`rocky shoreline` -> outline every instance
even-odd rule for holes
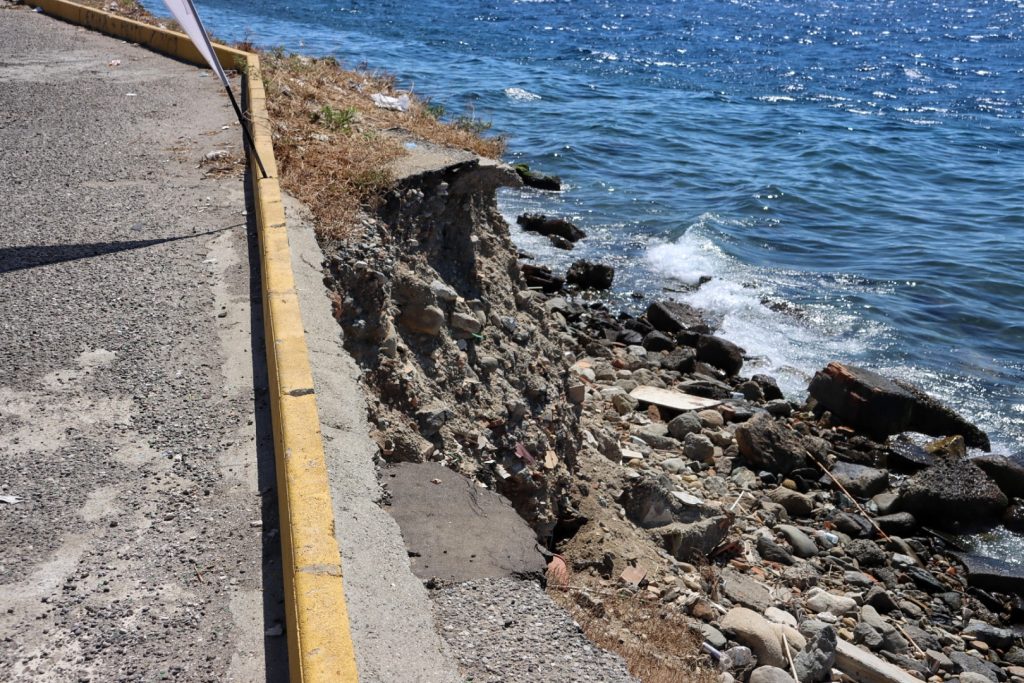
[[[1024,616],[1020,569],[960,553],[948,533],[967,526],[1024,521],[1024,468],[1000,456],[967,457],[967,447],[988,449],[987,435],[913,386],[836,362],[816,374],[805,402],[788,401],[769,376],[743,377],[744,350],[717,335],[704,313],[674,301],[653,302],[640,317],[614,311],[577,295],[581,288],[610,286],[613,274],[599,264],[580,263],[565,278],[522,260],[496,207],[495,189],[523,184],[523,172],[465,153],[442,152],[421,143],[404,168],[376,215],[365,215],[348,239],[324,243],[327,279],[347,348],[361,366],[377,440],[385,462],[437,460],[507,497],[538,538],[549,559],[548,590],[579,619],[598,620],[624,649],[637,639],[634,626],[617,618],[601,595],[626,596],[648,607],[651,618],[684,617],[703,654],[680,665],[697,679],[717,670],[719,680],[901,680],[1024,681],[1024,651],[1016,625]],[[568,248],[584,234],[566,221],[533,215],[519,222],[550,234],[557,247]],[[924,432],[938,439],[910,440],[906,431]]]

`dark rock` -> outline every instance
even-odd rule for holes
[[[687,331],[700,332],[708,332],[709,328],[699,311],[693,307],[682,303],[670,301],[654,302],[647,308],[645,316],[648,321],[656,330],[671,334]]]
[[[540,214],[522,214],[517,218],[517,222],[524,230],[541,234],[546,236],[556,235],[572,242],[576,242],[585,237],[586,233],[569,221]]]
[[[890,443],[887,460],[889,466],[902,471],[915,471],[935,464],[935,457],[916,444],[904,438],[896,438]]]
[[[864,596],[864,603],[873,606],[879,613],[888,613],[897,610],[898,606],[889,591],[881,585],[874,585]]]
[[[412,331],[423,335],[434,336],[438,335],[445,321],[445,313],[436,306],[431,305],[425,306],[409,305],[401,311],[399,322]]]
[[[835,514],[832,518],[837,530],[854,538],[871,536],[873,532],[873,527],[869,520],[860,515],[852,513],[840,512]]]
[[[561,181],[559,177],[545,174],[530,169],[527,164],[517,164],[513,167],[525,186],[548,191],[561,191]]]
[[[623,329],[616,334],[615,339],[617,342],[628,345],[641,345],[643,341],[643,336],[638,332],[628,329]]]
[[[809,515],[813,510],[813,501],[811,497],[784,487],[777,487],[769,492],[768,496],[772,501],[781,505],[789,515],[796,517]]]
[[[987,435],[953,411],[911,385],[891,380],[868,370],[831,361],[823,370],[816,373],[807,390],[821,407],[830,411],[834,417],[878,440],[884,440],[887,436],[907,431],[916,431],[935,436],[962,435],[968,445],[986,450],[990,448]]]
[[[940,582],[928,571],[919,567],[909,566],[903,569],[904,573],[912,580],[916,587],[930,593],[940,593],[947,589],[945,585]]]
[[[744,349],[729,341],[713,335],[701,335],[698,339],[696,347],[698,360],[707,363],[724,371],[729,375],[735,375],[742,369]]]
[[[748,607],[762,613],[771,605],[771,595],[768,589],[760,583],[729,567],[721,569],[720,576],[723,593],[734,603]]]
[[[879,516],[874,519],[875,522],[886,534],[900,536],[908,536],[912,534],[917,530],[918,526],[916,518],[910,513],[906,512],[900,512]]]
[[[954,666],[954,672],[958,674],[966,672],[978,674],[987,678],[991,681],[996,682],[1007,678],[1006,673],[993,664],[975,657],[964,652],[952,651],[948,655]]]
[[[564,285],[564,280],[560,277],[554,275],[549,267],[542,266],[538,266],[530,264],[522,264],[520,268],[527,286],[534,288],[538,288],[547,293],[554,293],[560,291]]]
[[[887,471],[842,461],[837,461],[831,470],[833,476],[850,494],[859,498],[869,498],[885,490],[888,486],[889,476]]]
[[[938,651],[942,649],[942,645],[938,638],[931,633],[911,623],[907,623],[902,626],[903,631],[922,649],[926,650],[930,649]]]
[[[708,398],[721,399],[727,399],[731,397],[732,392],[729,386],[715,380],[709,379],[698,379],[680,383],[678,387],[682,392]]]
[[[1002,522],[1007,529],[1018,532],[1024,532],[1024,500],[1018,499],[1014,499],[1004,512],[1002,516]]]
[[[672,437],[681,440],[691,433],[700,433],[702,427],[699,419],[694,412],[684,412],[679,415],[668,422],[668,430]]]
[[[951,554],[962,563],[967,571],[969,585],[974,587],[1014,594],[1024,593],[1024,566],[1017,564],[1013,564],[997,559],[966,553],[952,552]]]
[[[668,336],[658,331],[652,331],[644,337],[642,344],[645,349],[652,352],[669,351],[675,348],[676,344],[674,340]]]
[[[1000,488],[1008,497],[1024,497],[1024,465],[1000,455],[987,455],[971,459],[972,462],[982,469]]]
[[[759,402],[764,401],[764,394],[759,384],[752,381],[748,381],[740,384],[737,389],[744,397],[746,400]]]
[[[761,388],[766,400],[770,401],[784,398],[782,392],[774,378],[768,375],[762,374],[756,374],[751,377],[751,381],[757,383]]]
[[[666,526],[674,522],[691,523],[697,521],[701,515],[700,511],[690,506],[685,506],[675,497],[671,495],[672,487],[666,478],[646,477],[635,481],[625,489],[619,500],[625,511],[628,519],[641,528],[649,529]]]
[[[865,539],[855,539],[846,544],[845,550],[848,555],[856,560],[863,567],[869,567],[881,565],[885,563],[887,556],[885,552],[873,541]]]
[[[797,467],[802,466],[805,460],[802,443],[798,435],[783,424],[763,412],[736,428],[735,435],[740,455],[745,461],[761,469],[784,474]]]
[[[611,287],[615,271],[613,267],[608,265],[584,260],[580,260],[573,263],[568,270],[566,277],[566,282],[582,289],[606,290]]]
[[[790,553],[784,548],[770,539],[764,536],[758,536],[756,546],[758,552],[763,559],[767,561],[775,562],[786,565],[793,565],[794,559]]]
[[[982,521],[987,517],[1000,513],[1008,504],[1007,498],[994,482],[973,462],[946,460],[915,474],[903,484],[900,490],[901,506],[920,520],[937,523],[955,520]]]
[[[818,546],[802,531],[793,525],[781,524],[776,526],[775,530],[782,534],[793,549],[795,556],[802,558],[809,558],[818,554]]]
[[[861,622],[854,629],[853,634],[855,643],[863,645],[873,652],[881,650],[884,642],[882,634],[876,629],[867,623]]]
[[[805,646],[795,657],[793,663],[799,683],[819,683],[831,680],[831,671],[835,661],[837,645],[837,633],[832,626],[813,620],[806,620],[801,626],[801,632],[807,636],[807,642]]]
[[[552,245],[560,249],[568,251],[574,249],[574,243],[558,235],[548,235],[548,238]]]
[[[690,347],[675,347],[668,355],[661,359],[661,367],[667,370],[688,374],[694,371],[696,364],[696,350]]]

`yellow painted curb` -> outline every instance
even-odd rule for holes
[[[245,61],[245,99],[253,127],[254,146],[270,177],[262,178],[254,157],[249,159],[260,246],[264,324],[279,498],[290,677],[292,683],[346,683],[358,681],[343,584],[340,553],[335,536],[332,504],[312,376],[292,268],[284,214],[259,59],[255,54],[217,44],[213,46],[224,69],[236,69]],[[200,66],[207,64],[185,35],[63,0],[26,0],[49,15],[111,35]]]

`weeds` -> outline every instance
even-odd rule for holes
[[[333,130],[348,133],[356,119],[357,113],[355,107],[349,107],[338,110],[333,108],[329,105],[324,105],[320,110],[313,115],[313,121],[318,122]]]

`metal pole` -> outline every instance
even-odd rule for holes
[[[232,89],[228,85],[224,85],[233,106],[240,124],[243,130],[243,134],[246,141],[251,152],[255,158],[262,174],[263,178],[269,177],[256,149],[255,145],[246,121],[233,93]]]

